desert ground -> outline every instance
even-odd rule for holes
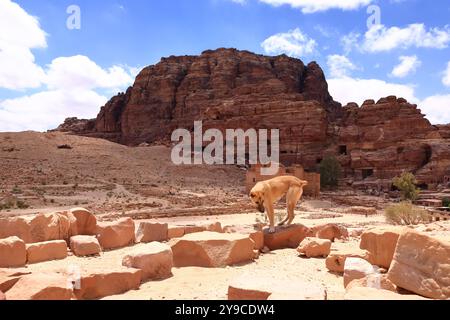
[[[7,219],[19,216],[32,216],[43,213],[60,212],[76,207],[82,207],[94,213],[99,222],[113,222],[126,217],[132,218],[137,226],[141,222],[166,223],[170,226],[200,226],[219,222],[224,230],[229,226],[253,228],[265,220],[252,206],[245,192],[245,169],[234,166],[176,166],[171,163],[169,146],[157,146],[127,147],[103,140],[76,136],[56,132],[46,133],[0,133],[0,198],[2,206],[0,219]],[[139,289],[100,297],[104,299],[135,299],[139,300],[158,299],[226,299],[230,282],[235,278],[246,274],[256,275],[277,281],[293,281],[300,280],[324,287],[328,300],[340,300],[345,298],[346,290],[344,286],[342,273],[330,271],[326,266],[325,258],[308,258],[300,255],[295,248],[284,248],[279,250],[265,250],[251,261],[230,266],[216,268],[194,267],[172,267],[172,276],[156,281],[143,281]],[[383,209],[390,204],[390,200],[348,190],[337,192],[324,192],[316,199],[304,197],[297,207],[295,223],[312,228],[333,223],[348,231],[348,236],[342,239],[337,238],[332,245],[332,250],[358,249],[362,232],[374,227],[391,227],[385,220]],[[17,271],[29,273],[61,273],[73,266],[92,271],[110,267],[121,267],[123,257],[137,249],[146,247],[141,243],[113,250],[105,250],[98,256],[78,257],[70,253],[66,259],[29,264]],[[412,227],[432,237],[446,241],[450,240],[450,223],[445,220]],[[285,205],[281,200],[277,207],[277,216],[282,217],[285,213]],[[15,269],[0,269],[0,273],[11,273]]]

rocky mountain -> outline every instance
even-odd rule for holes
[[[200,56],[187,56],[163,58],[158,64],[144,68],[137,77],[133,86],[114,97],[103,107],[95,120],[81,120],[70,118],[58,129],[85,135],[103,138],[127,145],[136,145],[169,140],[172,132],[178,128],[193,129],[194,121],[202,120],[204,129],[213,128],[224,130],[230,128],[280,129],[281,161],[285,164],[299,163],[309,170],[315,170],[322,159],[328,155],[335,155],[343,166],[347,183],[365,188],[391,188],[391,178],[405,170],[416,173],[424,187],[443,183],[450,175],[450,135],[448,126],[432,126],[419,109],[402,98],[388,97],[376,102],[368,99],[360,108],[355,102],[343,107],[330,96],[324,74],[318,63],[312,62],[306,65],[300,60],[283,55],[275,57],[264,56],[234,49],[217,49],[203,52]]]

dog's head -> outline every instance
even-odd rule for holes
[[[258,184],[251,190],[250,195],[251,201],[255,204],[259,212],[263,213],[265,212],[264,201],[264,188],[261,184]]]

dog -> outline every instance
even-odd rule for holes
[[[308,181],[301,180],[293,176],[281,176],[266,181],[258,182],[253,188],[250,193],[251,200],[256,206],[261,213],[267,212],[268,219],[270,224],[269,229],[269,233],[275,233],[275,227],[274,204],[280,200],[285,194],[286,196],[287,210],[288,214],[285,220],[282,221],[279,225],[281,226],[285,224],[291,225],[295,217],[294,210],[303,193],[303,188],[308,185]]]

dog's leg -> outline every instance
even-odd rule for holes
[[[289,215],[287,215],[285,219],[278,224],[279,226],[283,226],[285,223],[286,225],[286,223],[289,219]]]
[[[274,208],[272,203],[265,203],[266,207],[266,210],[269,221],[269,233],[275,233],[275,223]]]
[[[295,215],[294,211],[298,201],[299,201],[303,193],[303,191],[301,187],[293,186],[288,190],[287,195],[287,200],[288,220],[288,225],[291,225],[295,217]]]

